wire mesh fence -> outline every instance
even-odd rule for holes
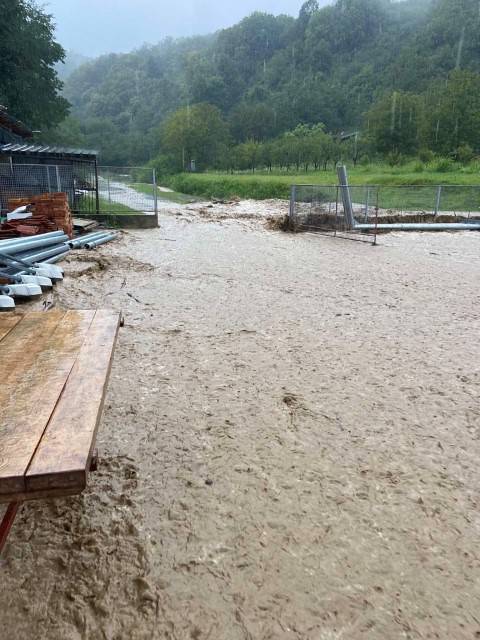
[[[432,224],[445,223],[480,223],[480,186],[454,186],[450,185],[432,186],[415,185],[411,186],[368,185],[344,187],[339,186],[297,185],[292,188],[290,211],[290,228],[297,231],[315,231],[365,239],[366,235],[379,233],[376,225],[407,223]],[[371,225],[372,229],[353,228],[345,214],[345,189],[347,189],[355,224]]]
[[[341,187],[337,185],[326,186],[310,185],[298,185],[292,187],[289,220],[289,225],[292,231],[320,232],[350,239],[370,241],[375,241],[375,237],[371,238],[368,233],[360,234],[351,229],[343,204]],[[365,205],[357,202],[354,206],[354,211],[359,212],[361,208],[365,209]]]
[[[5,214],[9,208],[8,201],[13,198],[22,198],[46,193],[59,192],[67,192],[70,208],[74,213],[93,215],[98,213],[113,214],[131,213],[136,214],[157,214],[157,188],[154,170],[138,167],[95,167],[94,163],[81,163],[52,165],[40,164],[20,164],[0,163],[0,213]]]
[[[0,211],[3,215],[9,209],[8,202],[11,198],[26,198],[44,193],[61,192],[67,193],[70,206],[73,211],[80,209],[83,194],[91,194],[96,192],[95,168],[93,164],[80,162],[73,164],[60,164],[56,165],[38,164],[20,164],[0,163]]]
[[[99,206],[100,212],[115,213],[134,213],[155,214],[158,208],[157,195],[157,188],[154,170],[140,167],[98,167],[98,184]],[[96,206],[96,203],[86,202],[91,206]]]

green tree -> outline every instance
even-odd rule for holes
[[[0,0],[0,104],[6,106],[13,115],[24,121],[33,128],[48,128],[62,121],[68,113],[68,103],[60,94],[62,84],[58,78],[55,65],[64,59],[65,53],[63,49],[54,39],[54,25],[51,16],[47,14],[31,0]]]
[[[229,139],[228,127],[219,109],[211,105],[204,103],[182,108],[171,115],[165,122],[161,138],[161,150],[174,157],[183,169],[187,169],[194,160],[198,169],[218,166],[224,155]]]
[[[367,113],[365,119],[366,136],[375,150],[382,154],[393,154],[414,155],[420,147],[420,136],[421,120],[423,113],[421,99],[417,95],[399,92],[394,92],[381,98]]]
[[[459,147],[471,147],[476,153],[480,153],[480,75],[474,72],[457,70],[451,73],[446,81],[435,82],[425,96],[425,113],[424,124],[422,133],[427,147],[441,154],[455,154]]]
[[[250,140],[237,146],[234,151],[235,161],[236,167],[241,170],[251,170],[253,174],[261,161],[261,146],[256,140]]]
[[[264,103],[250,104],[242,103],[231,112],[230,121],[230,127],[232,135],[236,141],[241,142],[248,140],[254,140],[260,142],[272,137],[272,135],[275,131],[275,114],[273,109]]]

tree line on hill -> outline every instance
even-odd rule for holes
[[[218,108],[206,103],[180,109],[167,118],[160,132],[162,151],[152,163],[163,174],[177,173],[194,167],[234,171],[278,168],[292,170],[326,169],[342,160],[353,163],[373,161],[379,157],[394,165],[402,163],[406,158],[417,157],[424,163],[432,162],[436,156],[462,163],[471,162],[479,150],[480,136],[480,75],[470,71],[454,70],[443,80],[433,81],[423,94],[396,91],[386,94],[363,115],[363,130],[349,135],[329,133],[324,124],[299,124],[293,129],[272,138],[254,131],[256,122],[253,118],[246,125],[251,130],[244,141],[236,142],[231,127]]]
[[[466,162],[480,153],[480,14],[478,0],[341,0],[320,9],[316,0],[306,0],[297,18],[254,13],[236,25],[212,35],[166,41],[125,54],[110,54],[84,63],[66,79],[62,96],[55,66],[65,53],[54,41],[51,19],[30,0],[0,0],[0,54],[0,100],[27,122],[45,129],[49,141],[100,149],[102,164],[137,165],[153,160],[162,172],[175,172],[191,167],[194,160],[196,169],[254,170],[258,167],[322,168],[339,159],[359,161],[383,157],[393,164],[405,157],[419,156],[427,160],[435,154]],[[39,42],[30,51],[15,39],[15,27],[24,33],[27,22],[31,41]],[[29,72],[45,87],[38,99],[31,100]],[[65,120],[67,98],[72,111]],[[33,68],[36,55],[41,73]]]

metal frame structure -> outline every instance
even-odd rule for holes
[[[349,186],[347,171],[343,165],[336,169],[338,173],[338,185],[333,186],[309,185],[294,185],[291,192],[290,213],[290,226],[292,230],[314,231],[332,234],[350,239],[365,239],[365,235],[373,234],[375,245],[377,233],[383,231],[480,231],[480,186],[377,186],[371,185]],[[442,212],[442,201],[447,209]]]
[[[85,193],[97,194],[98,186],[95,167],[96,162],[75,161],[70,163],[57,164],[41,163],[24,163],[0,162],[0,213],[6,213],[8,209],[8,199],[13,198],[25,198],[46,193],[63,192],[67,194],[70,207],[74,213],[78,211]]]
[[[0,555],[1,555],[19,509],[22,503],[18,502],[13,502],[7,505],[7,509],[0,524]]]

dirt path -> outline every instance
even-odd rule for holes
[[[382,235],[380,247],[310,235],[291,235],[270,231],[253,219],[262,213],[260,205],[242,203],[236,207],[187,207],[162,217],[160,230],[133,232],[93,254],[76,253],[64,264],[70,276],[56,292],[57,305],[76,308],[107,306],[124,310],[125,316],[98,443],[102,460],[84,496],[52,503],[41,502],[24,506],[0,564],[0,638],[20,640],[166,639],[175,640],[317,640],[470,639],[480,637],[479,489],[480,429],[478,398],[479,370],[480,234]]]

